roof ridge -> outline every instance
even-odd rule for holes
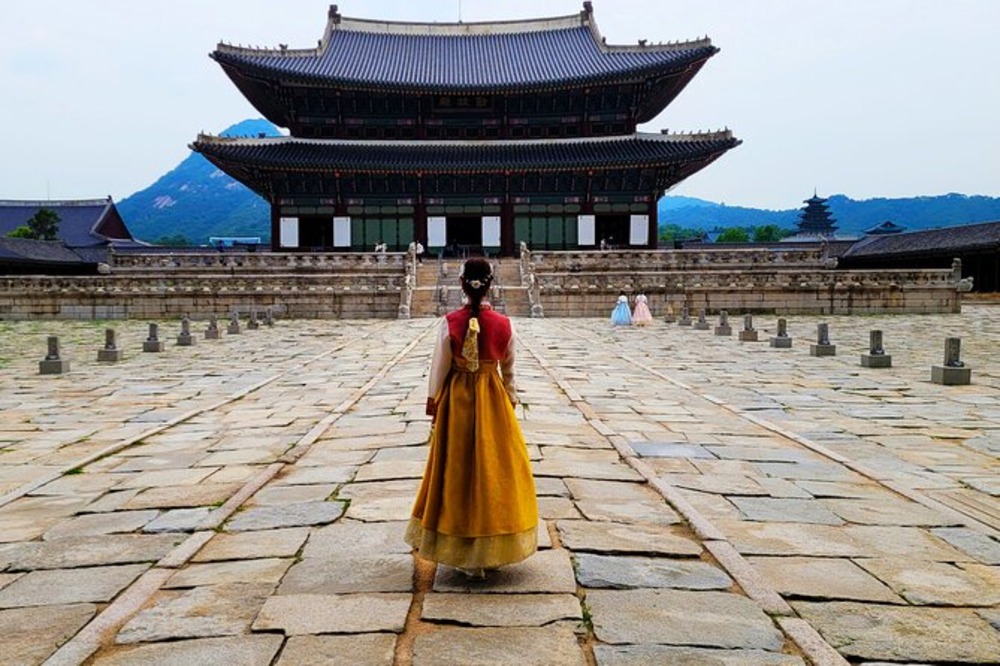
[[[96,206],[107,206],[112,202],[110,197],[96,199],[78,199],[56,200],[0,200],[0,206],[5,207],[73,207]]]
[[[340,14],[337,5],[331,5],[323,36],[313,48],[288,48],[288,44],[280,44],[276,47],[252,47],[219,42],[216,48],[217,52],[235,55],[272,56],[282,57],[322,56],[329,47],[333,33],[339,30],[372,34],[438,37],[473,37],[544,32],[588,28],[597,47],[604,53],[663,52],[680,51],[713,46],[708,36],[695,39],[649,44],[643,38],[633,45],[607,43],[607,39],[601,34],[593,15],[592,2],[584,2],[582,11],[569,15],[546,17],[470,22],[425,22],[345,17]]]

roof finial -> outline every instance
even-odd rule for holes
[[[585,14],[590,15],[593,13],[593,8],[591,0],[587,0],[583,2],[583,9]]]
[[[328,16],[331,21],[335,23],[340,23],[341,17],[339,10],[338,5],[334,4],[329,6]]]

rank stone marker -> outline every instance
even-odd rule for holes
[[[205,340],[206,339],[216,340],[221,338],[221,331],[218,325],[218,317],[213,313],[210,317],[209,323],[204,333]]]
[[[268,307],[265,311],[265,325],[269,327],[274,327],[274,317],[272,308]]]
[[[742,342],[755,341],[753,342],[759,341],[758,331],[753,328],[753,316],[748,314],[744,316],[744,329],[738,333],[738,339]]]
[[[239,316],[238,312],[234,311],[230,315],[230,322],[227,328],[227,333],[231,335],[237,334],[241,334],[241,329],[239,320]]]
[[[158,338],[158,324],[154,323],[150,323],[149,326],[147,339],[143,342],[143,352],[163,352],[165,348],[165,343]]]
[[[666,309],[666,313],[664,317],[665,323],[675,323],[677,320],[672,304],[667,303]]]
[[[100,362],[108,362],[112,363],[120,361],[123,356],[122,350],[117,347],[117,337],[115,329],[105,329],[105,343],[103,348],[98,350],[97,359]]]
[[[248,324],[247,326],[248,330],[255,330],[259,329],[260,325],[257,316],[256,309],[252,309],[250,313]]]
[[[931,381],[938,384],[949,385],[967,385],[971,383],[971,368],[967,367],[960,359],[960,353],[961,339],[956,337],[950,337],[945,340],[944,364],[932,366]]]
[[[725,309],[720,312],[719,325],[715,327],[714,332],[716,336],[731,336],[732,332],[731,326],[729,322],[728,313]]]
[[[709,330],[710,326],[706,318],[706,312],[704,308],[699,310],[699,314],[697,322],[694,324],[693,328],[697,330]]]
[[[69,372],[70,368],[70,364],[68,360],[62,359],[60,355],[59,340],[57,336],[49,336],[47,339],[47,353],[44,359],[39,362],[39,370],[40,374],[60,374]]]
[[[830,343],[829,334],[829,325],[826,323],[820,323],[817,327],[817,342],[814,344],[810,344],[810,356],[832,356],[836,355],[836,346]]]
[[[773,348],[791,348],[793,339],[787,335],[787,320],[783,318],[779,318],[777,324],[777,332],[775,336],[771,337],[770,342],[770,346]]]
[[[682,307],[681,316],[677,323],[680,326],[692,326],[692,321],[690,317],[689,309],[686,307]]]
[[[883,345],[883,335],[881,330],[870,330],[870,348],[868,354],[861,354],[861,366],[871,368],[886,368],[892,365],[891,355],[886,354]]]
[[[188,315],[185,315],[181,321],[181,331],[177,338],[177,346],[192,346],[197,342],[196,338],[192,336],[190,328],[190,319]]]

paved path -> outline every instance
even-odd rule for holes
[[[91,323],[0,323],[0,664],[566,664],[628,666],[677,663],[730,665],[995,663],[1000,647],[1000,307],[969,306],[962,315],[843,318],[789,317],[792,349],[769,348],[774,318],[757,318],[762,343],[657,322],[646,329],[611,330],[604,320],[519,320],[522,421],[538,480],[542,551],[482,584],[414,559],[400,538],[426,455],[425,376],[434,322],[280,322],[275,326],[178,348],[174,322],[160,326],[168,348],[161,354],[141,353],[145,323],[115,322],[127,359],[114,366],[95,362],[104,327]],[[945,335],[960,335],[973,385],[945,387],[929,383],[930,366],[942,360]],[[63,377],[37,375],[46,335],[57,331],[73,370]],[[858,362],[872,328],[883,329],[892,369],[865,369]],[[808,350],[819,321],[828,321],[837,356],[811,357]]]

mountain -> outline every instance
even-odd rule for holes
[[[251,190],[218,169],[199,154],[193,152],[177,166],[147,188],[133,194],[116,204],[134,237],[151,243],[165,236],[181,235],[194,244],[206,244],[210,236],[258,236],[269,243],[270,231],[270,206]],[[274,125],[263,119],[241,121],[222,132],[222,136],[277,136],[281,134]]]
[[[952,193],[938,196],[924,196],[911,198],[855,200],[840,194],[830,196],[827,204],[838,228],[837,234],[847,236],[860,236],[868,229],[890,220],[910,231],[953,226],[980,222],[1000,220],[1000,198]],[[723,205],[692,198],[666,196],[660,200],[658,210],[660,224],[707,231],[735,227],[755,227],[773,224],[786,229],[796,229],[802,207],[776,211]],[[673,199],[684,199],[682,206]]]
[[[199,154],[192,152],[184,161],[147,188],[128,197],[116,205],[135,238],[152,242],[164,237],[180,235],[197,244],[205,244],[210,236],[259,236],[266,243],[270,241],[269,205],[253,192],[216,168]],[[911,231],[989,221],[1000,220],[1000,198],[954,194],[911,198],[855,200],[841,194],[831,195],[827,203],[838,227],[838,234],[847,236],[860,235],[866,230],[889,220]],[[777,211],[725,205],[691,197],[664,196],[658,204],[660,226],[675,225],[683,229],[709,231],[734,227],[757,227],[766,225],[795,230],[802,206]],[[279,130],[265,119],[244,120],[224,130],[222,136],[280,136]]]

